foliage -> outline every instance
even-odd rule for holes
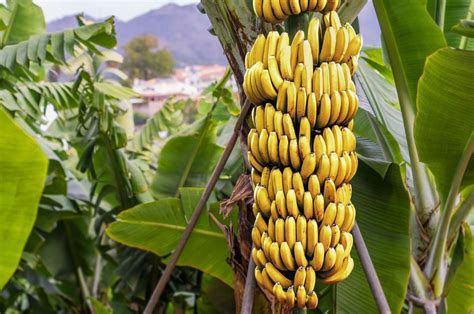
[[[145,35],[141,37],[136,37],[131,40],[124,47],[125,62],[122,65],[122,69],[127,72],[131,79],[137,78],[147,80],[157,77],[167,77],[172,74],[175,66],[175,61],[170,51],[165,48],[159,48],[159,43],[158,39],[152,35]]]

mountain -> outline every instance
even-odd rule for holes
[[[226,59],[223,53],[217,37],[211,35],[208,31],[210,23],[206,15],[201,14],[197,9],[195,4],[185,5],[168,4],[158,9],[152,10],[127,22],[116,20],[116,29],[119,48],[124,46],[128,41],[134,37],[146,34],[156,35],[159,39],[161,47],[165,47],[171,51],[180,66],[185,65],[218,64],[226,64]],[[370,0],[368,4],[359,17],[362,33],[364,37],[364,44],[380,46],[380,29]],[[60,19],[50,22],[47,27],[50,32],[58,31],[77,26],[75,16],[67,16]],[[85,16],[91,20],[95,19]]]

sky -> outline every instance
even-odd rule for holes
[[[126,21],[149,11],[160,7],[171,2],[182,5],[199,2],[196,0],[177,0],[173,1],[167,0],[32,0],[42,8],[47,22],[57,19],[67,15],[71,15],[79,13],[84,13],[95,18],[101,18],[113,15],[121,20]],[[0,3],[4,3],[6,0],[0,0]]]

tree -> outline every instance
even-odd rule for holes
[[[128,73],[131,79],[137,78],[147,80],[156,77],[168,77],[173,73],[176,63],[171,52],[165,48],[159,49],[159,39],[152,35],[145,35],[141,37],[135,37],[124,46],[124,62],[121,68]]]

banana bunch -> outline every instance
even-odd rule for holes
[[[350,255],[353,243],[351,231],[355,223],[356,211],[351,201],[352,193],[351,180],[357,172],[356,138],[352,131],[354,118],[358,110],[359,102],[352,76],[356,69],[362,42],[350,24],[342,25],[331,1],[310,1],[288,0],[291,11],[298,3],[301,11],[314,10],[319,5],[328,12],[320,19],[315,18],[310,21],[307,32],[297,31],[291,42],[288,33],[269,32],[267,36],[259,35],[245,59],[246,70],[243,87],[247,97],[255,106],[252,110],[253,127],[247,137],[248,159],[252,167],[251,178],[254,189],[253,211],[256,218],[251,234],[253,244],[252,257],[256,264],[255,277],[259,286],[273,294],[279,302],[291,308],[296,307],[313,309],[317,307],[318,297],[315,291],[316,281],[331,284],[338,283],[349,276],[354,266],[354,262]],[[254,1],[257,10],[261,4],[264,19],[268,20],[268,9],[275,14],[274,21],[281,21],[291,14],[277,14],[277,6],[288,1]]]
[[[255,14],[264,21],[273,24],[277,24],[282,22],[292,15],[298,15],[302,13],[311,11],[318,12],[325,12],[335,10],[339,5],[340,0],[253,0],[253,6]]]

